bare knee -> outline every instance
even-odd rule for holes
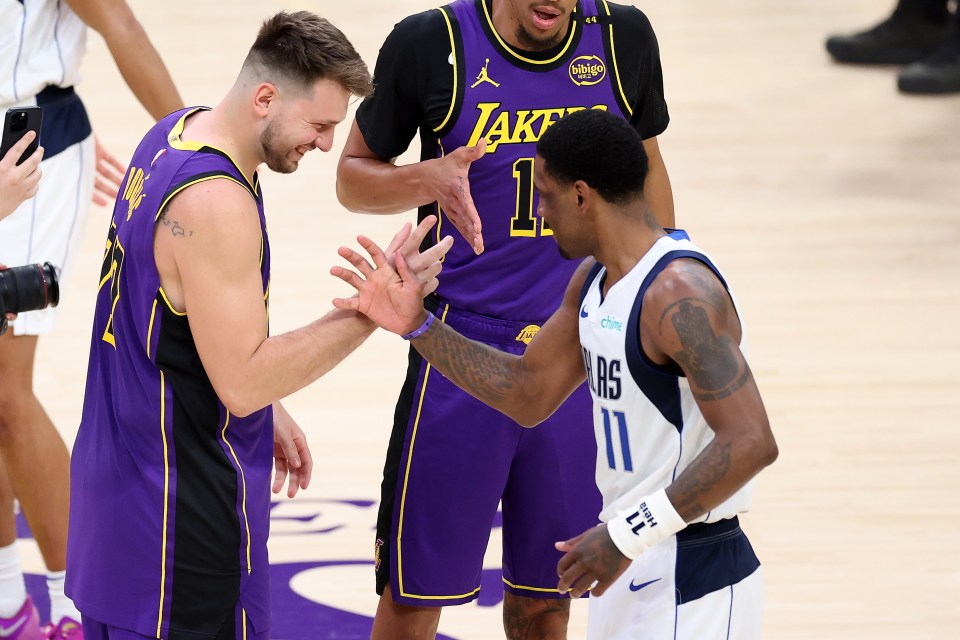
[[[432,640],[436,636],[441,611],[441,607],[421,607],[405,605],[394,601],[388,584],[380,598],[374,622],[371,640]]]
[[[36,401],[32,387],[33,363],[36,338],[13,338],[8,335],[0,338],[0,445],[2,445],[22,429],[29,428],[25,423],[31,407]]]
[[[505,593],[503,614],[505,634],[508,640],[565,640],[567,636],[567,627],[569,619],[570,599],[539,599],[520,596],[509,593]]]

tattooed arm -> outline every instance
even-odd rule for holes
[[[776,459],[778,451],[756,383],[740,349],[741,325],[728,293],[721,282],[708,267],[694,259],[680,259],[672,262],[654,281],[646,293],[641,316],[640,339],[645,352],[656,364],[681,370],[686,377],[697,404],[716,436],[665,492],[684,522],[691,522],[729,498],[757,473]]]
[[[578,269],[569,283],[560,307],[543,326],[521,356],[511,355],[479,342],[466,338],[442,322],[434,321],[427,331],[410,341],[414,347],[438,370],[463,390],[512,418],[521,425],[531,427],[548,418],[585,378],[578,331],[578,296],[593,260],[588,258]],[[418,286],[416,280],[405,274],[403,261],[397,260],[398,273],[384,268],[375,270],[353,249],[341,248],[339,253],[357,268],[360,274],[336,266],[331,272],[358,290],[354,298],[333,300],[336,307],[343,309],[359,311],[387,330],[404,336],[423,324],[426,314],[419,299],[402,295],[406,288]],[[378,247],[364,238],[362,243],[379,268],[386,259]]]

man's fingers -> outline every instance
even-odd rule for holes
[[[433,263],[426,268],[417,273],[416,276],[421,282],[427,282],[433,279],[435,279],[442,269],[442,264],[438,261]]]
[[[374,267],[361,254],[354,250],[346,247],[342,247],[338,249],[338,254],[352,264],[364,278],[369,277],[374,270]]]
[[[350,298],[346,299],[342,298],[336,298],[332,300],[333,306],[338,309],[354,311],[359,311],[359,298]]]
[[[381,268],[387,265],[387,257],[376,243],[370,238],[361,235],[357,237],[358,243],[368,252],[377,268]],[[361,271],[365,276],[369,275],[368,273]]]
[[[276,457],[275,462],[275,476],[271,491],[275,494],[278,494],[282,488],[287,476],[287,465],[285,460]]]
[[[407,262],[402,253],[396,253],[396,269],[401,278],[404,283],[415,283],[419,281],[417,275],[412,272]]]
[[[342,280],[359,291],[365,281],[361,277],[351,270],[338,266],[333,266],[330,270],[330,274]]]
[[[0,159],[0,163],[6,168],[13,167],[26,149],[36,137],[36,132],[29,130],[12,146],[4,157]]]
[[[452,236],[445,236],[441,241],[423,252],[422,254],[411,256],[408,260],[408,265],[415,271],[420,271],[422,265],[428,266],[444,257],[452,246],[454,241]]]
[[[299,469],[294,469],[290,471],[287,493],[288,498],[294,498],[299,490]]]
[[[421,244],[426,236],[437,222],[437,217],[434,215],[429,215],[422,220],[413,231],[404,246],[405,252],[410,253],[418,248]]]
[[[411,236],[412,225],[409,222],[404,224],[402,228],[395,235],[389,244],[385,252],[387,255],[391,255],[403,247],[407,246],[408,240]]]
[[[300,453],[301,465],[298,470],[299,476],[299,481],[298,483],[301,489],[307,489],[309,485],[312,475],[313,464],[312,455],[305,441]]]

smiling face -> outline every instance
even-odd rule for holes
[[[329,79],[322,79],[313,83],[312,88],[302,92],[278,90],[276,98],[271,101],[269,112],[260,136],[260,141],[264,161],[271,170],[280,173],[291,173],[295,171],[301,158],[309,151],[316,149],[326,152],[332,148],[335,126],[345,119],[350,94],[343,86]]]
[[[500,6],[494,1],[494,21],[501,35],[524,49],[532,51],[546,50],[558,44],[567,35],[571,14],[578,0],[501,0]],[[498,22],[498,16],[500,8],[505,12]]]

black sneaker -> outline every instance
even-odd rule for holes
[[[845,36],[830,36],[826,42],[826,49],[837,62],[881,65],[888,64],[906,64],[920,60],[932,54],[941,43],[948,26],[948,22],[932,22],[893,15],[869,30]]]
[[[960,92],[960,35],[957,37],[949,39],[935,52],[931,56],[907,66],[902,69],[898,77],[898,87],[901,92],[915,94],[944,94]]]

